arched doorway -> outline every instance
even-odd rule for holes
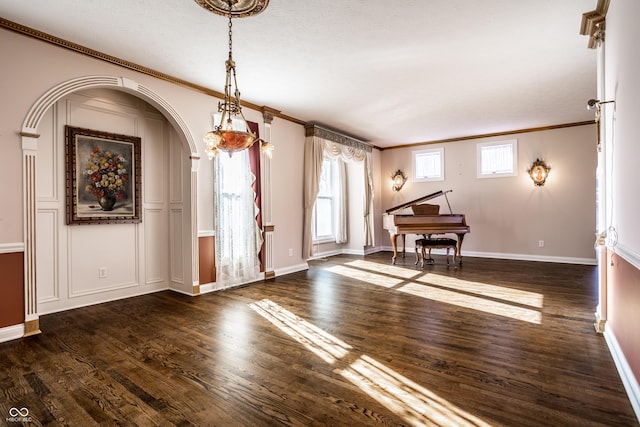
[[[181,148],[182,155],[188,155],[188,159],[184,159],[186,167],[183,172],[185,195],[182,199],[184,210],[177,207],[169,209],[172,221],[181,233],[172,233],[171,239],[178,240],[175,246],[180,251],[179,256],[188,268],[183,269],[181,281],[185,288],[177,289],[183,292],[193,294],[193,284],[198,284],[197,256],[198,250],[196,208],[197,161],[199,158],[193,138],[179,114],[163,99],[156,93],[132,80],[123,77],[101,76],[87,76],[62,82],[41,96],[33,105],[24,120],[21,133],[23,156],[23,198],[24,220],[24,248],[25,336],[39,333],[39,318],[37,294],[36,254],[37,222],[37,197],[36,160],[40,135],[38,130],[48,111],[55,106],[58,101],[70,95],[83,91],[101,88],[125,92],[144,101],[151,106],[168,121],[172,132]]]

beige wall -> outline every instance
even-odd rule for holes
[[[469,255],[585,263],[594,263],[596,137],[595,125],[583,126],[456,142],[411,148],[385,150],[382,154],[381,180],[383,210],[439,190],[453,190],[448,196],[453,212],[465,214],[471,231],[464,239],[463,254]],[[479,142],[518,139],[518,175],[513,177],[495,178],[476,178],[476,147]],[[412,174],[412,151],[444,146],[445,166],[445,180],[433,182],[414,182]],[[536,157],[546,161],[552,169],[545,187],[535,187],[526,172]],[[391,191],[391,176],[399,168],[410,178],[400,192]],[[447,213],[446,200],[442,197],[431,202],[441,206],[440,213]],[[383,241],[384,246],[390,246],[388,234]],[[407,235],[407,246],[412,245],[412,240]],[[539,240],[544,240],[544,247],[539,247]]]
[[[279,118],[275,118],[271,129],[271,139],[276,147],[271,161],[272,181],[272,216],[275,227],[273,257],[276,274],[282,274],[293,269],[306,268],[306,262],[302,257],[303,201],[303,192],[302,188],[304,168],[303,162],[304,144],[304,127]]]
[[[640,335],[637,331],[640,309],[640,226],[638,220],[640,205],[637,174],[640,167],[640,146],[638,142],[640,109],[638,102],[640,95],[640,59],[636,42],[640,39],[640,28],[637,24],[640,8],[640,2],[628,1],[611,2],[606,22],[606,40],[599,53],[604,60],[604,68],[599,77],[603,82],[605,91],[598,96],[603,101],[615,100],[615,104],[602,104],[605,153],[604,163],[606,170],[606,214],[605,226],[608,232],[607,293],[605,335],[636,413],[640,420]]]
[[[615,100],[615,104],[606,104],[602,105],[603,115],[603,125],[607,130],[606,153],[609,160],[609,173],[611,177],[609,184],[608,204],[610,208],[608,214],[609,223],[618,229],[618,246],[627,249],[640,259],[640,228],[638,224],[638,212],[640,212],[640,200],[636,175],[640,166],[640,146],[638,139],[640,108],[637,101],[640,94],[640,57],[638,53],[637,42],[640,38],[640,31],[636,22],[640,12],[638,2],[624,1],[619,4],[612,4],[606,21],[614,26],[607,34],[605,49],[605,93],[602,100]]]

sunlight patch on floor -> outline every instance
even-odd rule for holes
[[[452,291],[417,283],[409,283],[397,288],[398,291],[425,298],[444,303],[451,304],[491,314],[512,318],[518,320],[537,324],[541,324],[541,313],[538,311],[479,297],[473,296],[463,293]]]
[[[346,265],[367,270],[395,276],[400,278],[409,279],[413,278],[419,275],[422,272],[414,270],[401,267],[397,266],[381,264],[363,260],[356,260],[349,262],[345,263]]]
[[[326,269],[327,271],[347,277],[359,280],[371,284],[390,288],[402,283],[406,280],[391,277],[384,275],[378,274],[344,266],[338,265]]]
[[[343,367],[335,367],[334,372],[341,375],[371,397],[406,421],[409,425],[420,426],[432,426],[491,427],[486,422],[463,410],[422,386],[407,378],[383,364],[366,355],[352,355],[353,349],[350,345],[292,313],[278,304],[268,299],[264,299],[248,305],[257,313],[326,362],[333,365],[340,361]]]
[[[431,284],[452,289],[503,300],[532,307],[541,308],[543,307],[544,296],[539,293],[520,290],[507,287],[488,284],[480,282],[475,282],[463,280],[457,278],[431,273],[427,273],[417,279],[418,282]]]
[[[361,260],[355,260],[348,263],[327,268],[328,271],[374,285],[392,289],[408,294],[440,302],[536,324],[541,324],[542,315],[540,310],[543,306],[544,297],[542,294],[479,282],[474,282],[432,273],[424,273],[402,267],[392,266]],[[409,283],[407,279],[414,279]]]
[[[441,397],[364,354],[346,368],[337,371],[371,397],[400,416],[411,425],[418,426],[474,426],[478,427],[489,426],[486,422],[464,411]]]
[[[267,299],[249,304],[251,308],[277,327],[303,345],[326,362],[331,364],[343,357],[347,354],[351,346],[312,324],[304,320],[272,301]]]

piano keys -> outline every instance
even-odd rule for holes
[[[460,264],[462,263],[461,250],[463,239],[465,234],[470,232],[470,228],[466,223],[465,214],[453,214],[446,194],[453,191],[451,190],[446,191],[439,191],[388,209],[383,215],[383,228],[389,231],[391,241],[393,249],[392,263],[395,264],[397,257],[397,237],[402,236],[403,249],[402,252],[403,258],[405,255],[405,234],[427,235],[438,234],[446,234],[448,233],[457,235],[457,247],[453,258]],[[444,195],[450,214],[416,214],[415,212],[425,211],[419,207],[427,207],[426,211],[429,211],[428,206],[434,205],[420,205],[420,202],[424,202]],[[406,208],[413,207],[414,214],[392,214],[392,213]]]

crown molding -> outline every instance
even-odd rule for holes
[[[395,149],[413,147],[436,144],[462,141],[485,138],[511,135],[515,134],[535,132],[558,129],[595,124],[595,121],[585,121],[581,122],[578,122],[546,126],[499,132],[483,134],[472,135],[452,138],[407,144],[400,145],[389,147],[383,147],[379,148],[381,151]]]
[[[606,25],[606,16],[610,2],[610,0],[598,0],[595,10],[583,13],[580,28],[580,34],[589,36],[588,48],[593,49],[597,47],[600,43],[604,41]]]
[[[220,92],[205,87],[147,67],[83,46],[43,32],[0,17],[0,27],[13,32],[51,44],[77,53],[131,70],[198,92],[221,99],[224,99],[224,94]],[[245,101],[241,101],[242,106],[248,108],[261,112],[264,108],[268,108],[273,115],[288,121],[302,125],[306,124],[306,122],[289,116],[269,107],[261,106]]]

